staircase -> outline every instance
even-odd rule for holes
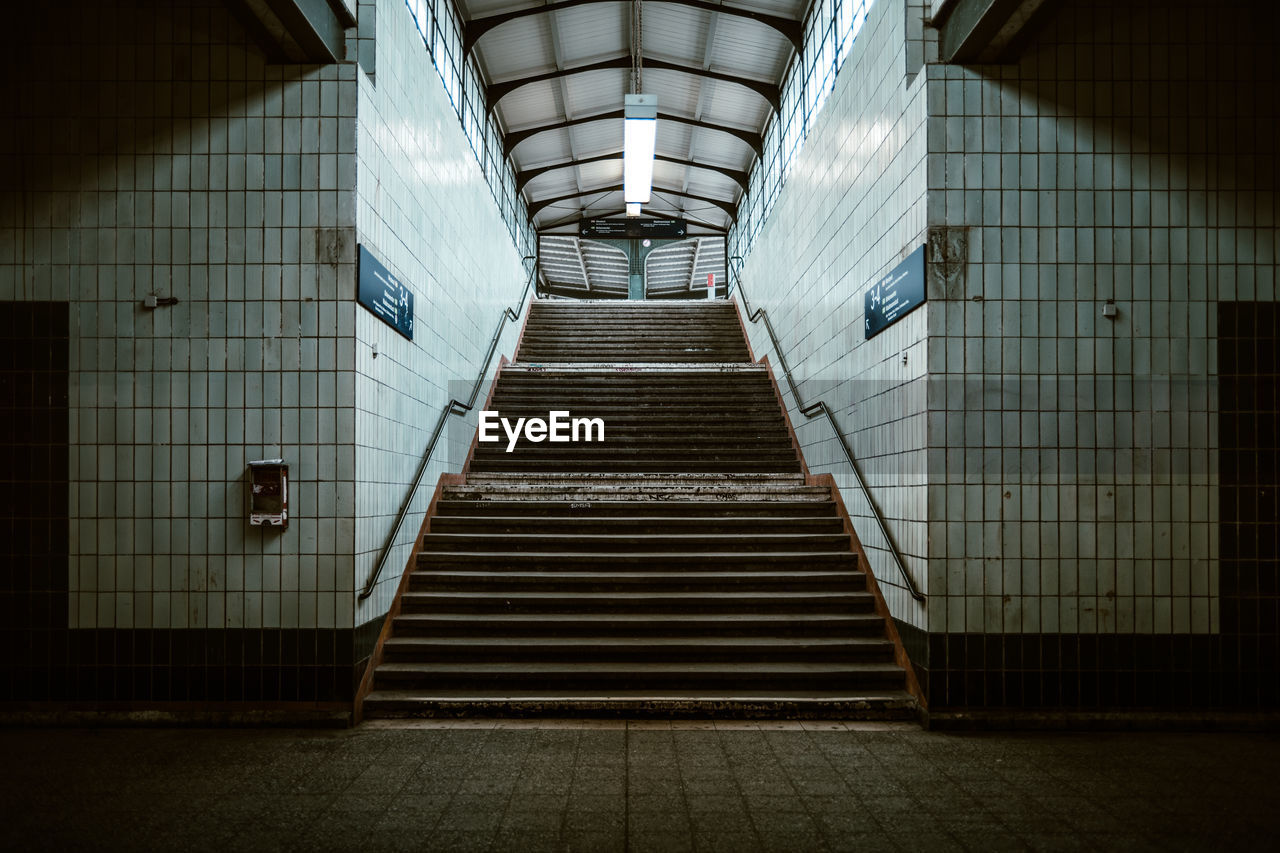
[[[536,303],[532,306],[516,361],[501,372],[489,408],[506,417],[545,417],[552,408],[605,421],[605,441],[569,443],[478,444],[463,485],[446,487],[432,515],[414,568],[394,608],[363,710],[366,717],[455,714],[675,714],[905,716],[915,706],[885,618],[828,486],[809,485],[766,366],[751,363],[735,306],[728,303]]]

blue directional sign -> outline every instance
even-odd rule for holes
[[[925,246],[921,245],[889,273],[871,286],[866,292],[864,300],[865,326],[865,338],[870,339],[925,302]]]
[[[357,301],[409,340],[413,340],[414,298],[412,291],[400,281],[361,244],[359,248],[357,272],[358,284]]]

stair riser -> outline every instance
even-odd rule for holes
[[[578,363],[587,364],[605,362],[615,362],[620,364],[635,363],[654,363],[669,364],[702,362],[709,363],[744,361],[747,353],[729,351],[689,352],[672,355],[653,353],[638,353],[631,350],[624,355],[614,352],[605,352],[584,348],[572,352],[558,351],[521,351],[521,361],[526,363],[533,362],[560,363],[573,364]]]
[[[596,416],[595,412],[608,411],[619,415],[680,410],[701,415],[710,411],[759,412],[766,403],[763,399],[758,404],[741,398],[731,399],[727,396],[718,398],[709,396],[701,400],[688,397],[673,398],[637,394],[631,403],[622,398],[608,398],[579,395],[557,394],[553,390],[538,394],[518,397],[506,396],[493,399],[488,408],[510,416],[511,412],[530,412],[545,418],[548,409],[569,410],[572,417]]]
[[[603,440],[574,442],[562,444],[519,442],[513,447],[505,443],[479,443],[475,457],[514,458],[527,457],[564,459],[570,461],[602,457],[621,460],[653,458],[684,461],[693,467],[701,460],[772,460],[795,459],[795,450],[783,442],[775,442],[772,446],[747,448],[728,442],[712,445],[694,439],[680,443],[621,439],[615,436],[609,436]]]
[[[703,673],[692,677],[676,671],[665,676],[649,675],[642,678],[633,678],[623,674],[612,677],[597,675],[589,677],[569,674],[562,678],[550,679],[535,673],[523,678],[517,673],[506,673],[499,677],[488,678],[478,674],[455,674],[426,677],[398,677],[379,671],[375,676],[374,689],[405,689],[418,688],[423,690],[489,686],[497,684],[591,691],[606,689],[625,690],[667,690],[678,689],[696,692],[713,687],[718,690],[732,689],[757,690],[764,688],[780,690],[814,689],[860,691],[901,690],[905,679],[901,672],[884,675],[877,673],[858,674],[835,681],[826,676],[791,675],[786,677],[767,672],[751,677],[736,673],[720,677]]]
[[[473,571],[487,569],[510,569],[522,571],[570,571],[574,569],[629,571],[707,572],[723,569],[743,571],[774,571],[787,568],[831,571],[838,570],[857,571],[857,559],[852,553],[817,553],[800,556],[782,552],[749,552],[729,554],[711,551],[704,553],[686,551],[667,553],[656,552],[644,553],[559,552],[555,553],[523,552],[474,552],[433,552],[419,555],[417,570],[428,571],[456,568]]]
[[[746,504],[707,501],[682,503],[597,501],[586,507],[573,507],[572,502],[551,503],[540,501],[459,501],[444,499],[437,506],[438,517],[431,524],[448,523],[451,516],[514,515],[545,516],[543,520],[561,524],[568,524],[578,520],[604,522],[616,516],[651,516],[656,524],[662,522],[668,514],[683,522],[692,523],[705,521],[709,523],[766,522],[776,515],[815,517],[807,520],[840,523],[838,519],[825,518],[833,514],[833,505],[827,502],[787,502],[781,501]]]
[[[667,489],[648,491],[618,489],[605,494],[598,490],[577,490],[531,487],[525,489],[486,487],[469,490],[456,488],[447,492],[449,500],[477,503],[491,502],[496,506],[504,507],[516,502],[577,503],[589,504],[593,507],[615,501],[629,513],[637,500],[659,506],[665,503],[698,500],[709,507],[741,501],[768,502],[790,505],[800,499],[810,499],[815,506],[822,506],[830,494],[799,490],[749,491],[707,489]]]
[[[656,607],[652,601],[633,603],[622,600],[584,600],[565,596],[533,601],[528,601],[512,598],[497,604],[490,598],[471,599],[463,598],[448,601],[416,602],[405,601],[402,606],[402,613],[470,613],[482,618],[484,614],[638,613],[651,611]],[[871,601],[825,601],[821,603],[807,603],[790,600],[773,603],[761,602],[746,605],[738,601],[698,601],[678,600],[659,605],[664,612],[675,614],[734,613],[749,615],[792,611],[798,608],[813,614],[847,615],[874,612]]]
[[[730,541],[720,541],[692,536],[685,539],[670,539],[633,536],[617,536],[586,539],[572,536],[539,538],[543,541],[523,541],[516,535],[506,537],[434,534],[426,534],[422,547],[424,553],[489,552],[501,559],[505,554],[514,552],[522,554],[580,552],[607,553],[611,551],[643,552],[649,554],[709,552],[719,554],[730,549],[735,553],[791,554],[797,551],[829,551],[849,547],[849,538],[842,534],[808,536],[771,541],[749,536],[726,536]]]
[[[833,647],[799,646],[793,649],[765,650],[750,646],[709,648],[704,646],[672,647],[668,645],[619,650],[586,646],[539,646],[479,645],[460,647],[455,645],[439,646],[425,645],[411,649],[388,648],[383,659],[390,662],[444,663],[469,661],[490,663],[503,662],[635,662],[656,661],[720,663],[773,662],[887,663],[893,661],[893,646],[887,644],[865,648],[849,645]]]
[[[677,620],[657,615],[641,620],[581,620],[570,614],[556,614],[555,619],[449,620],[441,618],[400,616],[393,622],[396,637],[490,637],[497,634],[514,637],[578,637],[651,638],[700,636],[711,637],[749,637],[772,636],[795,638],[813,638],[837,636],[844,638],[879,638],[884,636],[884,622],[871,614],[858,619],[850,616],[818,617],[808,613],[803,615],[791,614],[784,620],[764,620],[757,615],[733,619],[691,618]]]
[[[612,462],[604,460],[597,462],[584,461],[575,463],[549,459],[543,462],[516,462],[506,463],[483,460],[474,460],[470,470],[477,472],[526,472],[530,473],[571,471],[587,473],[624,471],[638,473],[679,473],[685,471],[737,473],[782,473],[794,469],[797,463],[789,463],[709,462],[704,464],[655,462],[650,463],[632,462]]]
[[[722,591],[769,593],[777,591],[788,592],[859,592],[865,590],[865,582],[850,580],[841,582],[823,581],[736,581],[675,583],[663,581],[646,582],[641,580],[622,582],[576,580],[570,577],[558,579],[534,581],[530,580],[504,581],[498,578],[485,581],[465,581],[430,579],[412,580],[411,589],[416,592],[486,593],[490,594],[553,593],[572,595],[585,592],[596,593],[665,593]]]
[[[494,535],[517,534],[600,534],[641,535],[674,534],[688,535],[703,534],[727,535],[748,533],[835,534],[843,532],[840,520],[833,518],[678,518],[636,519],[575,517],[553,518],[452,517],[445,515],[432,519],[431,532],[436,533]]]
[[[725,371],[702,368],[698,372],[680,371],[668,368],[648,370],[624,370],[603,368],[598,372],[578,368],[562,369],[551,367],[530,371],[516,366],[502,373],[499,387],[502,392],[533,393],[550,388],[615,395],[630,391],[661,393],[690,393],[708,391],[740,391],[752,393],[763,393],[772,388],[772,383],[765,372],[739,370]]]

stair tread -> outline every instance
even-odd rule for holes
[[[523,676],[540,674],[563,673],[639,674],[677,671],[689,674],[712,673],[803,673],[807,674],[874,673],[887,674],[904,671],[895,663],[875,662],[690,662],[686,661],[658,662],[647,661],[567,662],[562,663],[534,661],[500,662],[475,661],[459,662],[408,662],[397,661],[380,663],[377,672],[402,674],[421,673],[464,673],[487,674],[517,673]]]
[[[505,622],[546,622],[553,623],[565,621],[614,623],[693,622],[711,622],[729,624],[744,622],[776,623],[785,625],[821,622],[853,621],[883,623],[882,617],[877,614],[861,613],[840,614],[800,612],[747,614],[735,613],[700,613],[696,614],[660,612],[646,613],[597,613],[547,612],[532,614],[497,613],[485,616],[486,624],[495,624]],[[473,624],[476,620],[475,614],[439,613],[399,613],[395,620],[409,623],[439,621]]]
[[[550,517],[554,520],[588,524],[595,526],[607,524],[662,523],[673,523],[687,525],[695,523],[738,524],[749,526],[765,521],[781,524],[839,521],[834,517],[812,516],[782,516],[772,515],[764,518],[750,517],[719,517],[657,516],[649,515],[596,517],[580,516]],[[435,520],[444,519],[460,522],[483,522],[487,524],[520,523],[543,523],[549,520],[547,516],[521,515],[439,515]]]
[[[800,703],[894,703],[913,704],[914,698],[904,690],[863,691],[766,689],[750,690],[627,689],[610,690],[606,693],[568,689],[529,688],[523,689],[495,685],[490,687],[434,688],[429,691],[380,689],[369,692],[365,701],[371,705],[394,702],[471,701],[499,702],[505,700],[555,700],[573,702],[614,702],[654,700],[665,701],[713,701],[718,703],[777,702]]]
[[[849,535],[842,533],[774,533],[764,532],[747,534],[733,533],[590,533],[574,534],[570,537],[563,534],[543,533],[518,533],[488,534],[481,532],[433,532],[425,534],[426,538],[443,542],[491,538],[499,539],[503,542],[563,542],[566,538],[603,543],[620,540],[648,542],[670,541],[679,542],[706,540],[729,543],[757,540],[776,542],[794,542],[818,539],[829,539],[842,538],[847,541]]]
[[[445,645],[462,647],[505,644],[524,646],[589,646],[594,645],[632,647],[696,645],[701,646],[749,646],[772,647],[808,646],[892,646],[891,641],[883,637],[852,636],[848,637],[784,637],[768,636],[720,637],[695,635],[679,637],[665,636],[649,637],[588,636],[560,637],[485,636],[448,637],[391,637],[386,643],[391,646]]]
[[[424,579],[469,579],[500,578],[510,580],[557,580],[583,582],[592,580],[696,581],[715,581],[780,579],[798,583],[807,580],[838,580],[843,582],[862,577],[862,573],[855,570],[819,570],[797,569],[781,571],[718,571],[712,572],[651,570],[635,572],[593,571],[561,571],[539,572],[491,570],[429,570],[417,569],[411,573],[413,577]]]
[[[680,559],[703,560],[710,558],[751,560],[766,557],[773,559],[812,559],[830,557],[854,557],[852,550],[822,551],[717,551],[695,552],[659,551],[493,551],[420,551],[420,555],[426,557],[442,557],[491,558],[496,556],[525,557],[535,556],[541,559],[587,560],[660,559],[667,561]],[[448,534],[426,534],[431,536]]]
[[[717,591],[712,592],[696,591],[662,592],[598,592],[590,591],[572,592],[572,598],[576,600],[599,600],[614,601],[656,599],[712,599],[717,601],[762,599],[772,601],[793,599],[800,600],[815,600],[850,598],[868,599],[872,594],[864,591],[777,591],[757,592]],[[529,591],[478,591],[472,592],[407,590],[402,595],[414,600],[470,598],[505,600],[561,600],[567,597],[565,593]]]

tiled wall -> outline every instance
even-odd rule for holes
[[[826,399],[846,435],[918,586],[927,587],[925,504],[925,353],[927,304],[869,341],[864,340],[863,290],[925,241],[925,91],[923,75],[906,82],[906,17],[901,0],[880,0],[873,7],[800,154],[774,211],[746,260],[741,276],[753,307],[766,307],[806,403]],[[862,493],[856,488],[839,445],[824,419],[807,421],[787,394],[791,417],[811,471],[835,475],[895,617],[923,629],[926,613],[907,593]],[[754,351],[775,361],[763,324],[747,325]]]
[[[415,291],[416,326],[412,343],[362,309],[356,315],[356,573],[352,590],[362,587],[374,566],[442,407],[451,397],[466,400],[504,306],[514,306],[524,285],[525,270],[416,28],[402,0],[379,0],[376,12],[376,83],[360,74],[357,186],[358,239]],[[440,473],[461,470],[475,427],[474,417],[452,417],[374,594],[355,609],[356,625],[364,625],[387,612]],[[513,354],[519,324],[507,324],[495,357]]]
[[[349,699],[370,624],[386,610],[386,592],[359,609],[355,599],[440,405],[453,379],[474,375],[500,305],[516,298],[524,279],[520,261],[402,2],[382,3],[377,88],[354,61],[324,67],[268,65],[221,0],[184,0],[159,5],[107,2],[25,6],[6,43],[0,148],[0,301],[60,303],[68,314],[67,514],[61,606],[40,653],[50,655],[49,679],[37,685],[6,675],[4,696],[15,699],[324,701]],[[363,242],[416,289],[418,324],[414,343],[402,340],[354,302],[357,248]],[[290,463],[291,517],[287,532],[250,528],[247,523],[247,461],[278,456]],[[29,583],[34,559],[0,577],[0,590]],[[152,292],[179,302],[147,311],[141,301]],[[35,662],[31,633],[13,641]],[[408,550],[403,547],[387,580],[398,577]],[[373,45],[367,25],[352,52]],[[407,542],[421,521],[421,508],[404,533]]]
[[[1257,685],[1277,677],[1272,569],[1232,570],[1234,626],[1223,623],[1220,585],[1220,509],[1218,383],[1220,305],[1276,300],[1276,119],[1253,96],[1275,87],[1277,67],[1249,5],[1190,1],[1167,5],[1070,0],[1045,20],[1015,65],[964,67],[931,64],[903,90],[885,79],[905,39],[910,63],[919,2],[879,2],[764,235],[747,258],[746,283],[770,310],[811,397],[836,394],[845,425],[914,567],[927,585],[927,615],[907,605],[882,554],[876,568],[936,706],[1231,705],[1269,701]],[[928,305],[871,342],[861,342],[860,315],[864,288],[926,233],[964,247],[961,262],[948,266],[932,251]],[[823,424],[799,427],[811,466],[836,472]],[[861,516],[859,534],[876,546],[874,525]],[[918,36],[927,62],[932,41],[927,29]],[[906,6],[906,32],[895,29]],[[893,144],[874,146],[877,131]]]
[[[354,429],[338,410],[353,403],[351,294],[354,222],[355,66],[269,66],[222,2],[199,0],[150,5],[96,1],[24,7],[20,43],[6,44],[3,133],[4,198],[0,206],[0,299],[70,302],[70,374],[69,605],[65,620],[80,651],[67,662],[73,670],[91,665],[115,674],[82,680],[73,697],[159,700],[195,698],[326,699],[343,691],[333,674],[352,653],[337,630],[351,625],[351,576]],[[246,522],[246,464],[250,459],[283,457],[292,465],[291,524],[284,533],[250,528]],[[179,304],[145,311],[141,301],[152,292]]]
[[[930,631],[936,635],[988,635],[980,661],[931,655],[931,667],[953,673],[944,695],[940,678],[934,700],[958,705],[1213,702],[1221,700],[1218,662],[1181,663],[1182,674],[1158,689],[1141,683],[1143,656],[1131,643],[1133,635],[1175,636],[1219,634],[1219,534],[1216,337],[1220,302],[1275,299],[1275,123],[1247,93],[1275,87],[1276,65],[1244,5],[1198,2],[1172,4],[1153,16],[1150,3],[1073,0],[1056,11],[1014,67],[929,67],[929,223],[969,227],[970,249],[965,281],[933,301],[929,332],[929,444],[948,450],[930,469],[930,563],[946,576],[932,591]],[[1028,636],[1071,648],[1069,664],[1058,651],[1024,650]],[[1096,637],[1113,651],[1110,655],[1075,654]],[[992,635],[1017,635],[1006,652],[991,649]]]

